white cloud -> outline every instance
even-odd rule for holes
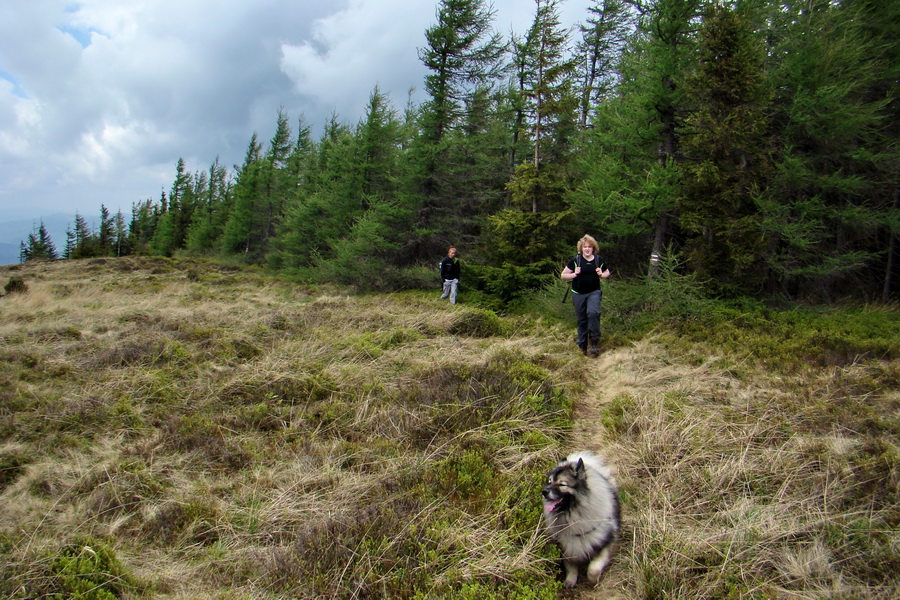
[[[0,0],[0,220],[25,206],[33,219],[50,210],[94,214],[101,203],[126,208],[171,186],[178,157],[184,157],[190,170],[204,170],[219,156],[226,166],[240,162],[253,131],[265,142],[274,129],[278,109],[284,109],[294,121],[302,115],[315,130],[320,130],[332,112],[351,126],[360,119],[374,86],[389,94],[398,110],[404,108],[410,87],[416,88],[421,101],[425,71],[417,56],[426,28],[434,23],[436,0]],[[497,0],[496,29],[507,35],[511,27],[523,32],[534,12],[534,0]],[[568,0],[563,4],[564,16],[589,0]]]
[[[424,32],[434,19],[434,6],[426,2],[417,3],[406,0],[353,0],[348,8],[318,20],[314,24],[312,38],[299,44],[283,43],[281,68],[290,78],[297,93],[315,102],[318,107],[337,112],[339,117],[355,119],[359,118],[372,90],[378,85],[381,91],[390,95],[395,103],[405,104],[409,87],[418,87],[426,72],[417,57],[417,48],[424,45]]]

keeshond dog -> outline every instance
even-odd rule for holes
[[[566,576],[564,585],[570,588],[576,585],[580,569],[586,567],[588,580],[595,585],[610,560],[612,545],[618,537],[621,523],[619,494],[617,486],[611,472],[597,455],[587,452],[579,452],[570,455],[550,471],[542,492],[547,533],[561,546]]]

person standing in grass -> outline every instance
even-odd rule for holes
[[[448,250],[448,255],[440,262],[440,272],[443,288],[441,299],[445,299],[449,297],[451,304],[456,304],[458,286],[460,275],[460,262],[458,257],[456,248],[451,246]]]
[[[567,263],[561,274],[562,280],[571,282],[572,298],[577,321],[577,344],[583,354],[599,355],[600,327],[599,322],[602,293],[599,280],[608,278],[611,274],[603,258],[597,255],[599,248],[595,239],[589,235],[585,235],[577,242],[577,255]]]

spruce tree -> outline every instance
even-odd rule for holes
[[[533,148],[533,165],[539,182],[541,169],[545,161],[551,161],[557,164],[564,160],[574,141],[574,130],[577,99],[574,93],[574,77],[577,66],[577,59],[569,53],[569,32],[561,27],[559,12],[559,0],[536,0],[536,11],[533,23],[528,35],[533,53],[531,57],[532,68],[530,81],[526,83],[524,92],[528,102],[528,113],[531,118],[531,128]],[[541,192],[536,189],[532,199],[532,212],[538,212]]]
[[[766,256],[769,241],[762,228],[759,208],[771,180],[773,144],[769,120],[771,97],[762,69],[764,49],[747,14],[714,5],[706,12],[699,37],[698,64],[687,84],[692,104],[690,114],[685,118],[683,152],[684,189],[678,203],[680,227],[687,233],[684,250],[689,265],[701,278],[715,281],[720,289],[741,292],[759,289],[767,279]]]
[[[540,285],[546,276],[556,268],[553,258],[561,253],[567,216],[564,198],[572,174],[569,162],[576,140],[578,99],[574,91],[574,78],[577,62],[569,47],[569,32],[561,27],[558,0],[536,0],[534,21],[524,39],[515,41],[516,79],[520,103],[520,125],[530,136],[530,158],[517,166],[505,189],[509,195],[508,207],[491,215],[489,219],[490,229],[487,237],[489,264],[482,268],[486,287],[506,301]]]
[[[231,210],[231,193],[232,185],[227,170],[221,163],[217,156],[204,179],[206,187],[197,189],[196,196],[198,198],[196,210],[185,243],[186,250],[195,255],[217,254],[220,247],[221,238],[226,220]]]
[[[115,256],[122,256],[129,255],[131,252],[129,241],[129,231],[123,213],[119,209],[113,219],[113,234],[114,238],[113,247]]]
[[[900,170],[900,154],[896,141],[900,132],[897,116],[898,83],[897,39],[900,8],[896,2],[875,1],[838,3],[822,1],[785,4],[785,21],[769,52],[775,79],[778,128],[782,130],[783,154],[777,166],[773,200],[764,206],[764,225],[778,240],[769,262],[783,290],[792,293],[830,297],[850,289],[869,290],[890,298],[892,278],[898,276],[892,264],[898,234],[897,175]]]
[[[98,237],[90,227],[85,218],[76,212],[72,248],[68,253],[69,257],[74,259],[94,257],[99,255],[99,248]]]
[[[336,115],[332,114],[319,141],[312,150],[313,156],[309,157],[310,168],[303,184],[299,187],[287,207],[276,238],[273,242],[274,255],[269,259],[290,269],[310,268],[317,258],[333,258],[332,244],[347,234],[348,225],[361,209],[363,201],[360,171],[356,162],[356,144],[352,131],[338,120]]]
[[[638,29],[628,40],[618,67],[620,78],[615,94],[595,108],[594,126],[585,133],[583,150],[579,157],[580,180],[568,197],[579,222],[589,223],[600,237],[620,246],[617,265],[655,275],[659,263],[653,257],[659,257],[678,239],[677,206],[683,192],[680,149],[683,124],[689,110],[686,81],[694,56],[695,30],[700,0],[660,0],[650,3],[628,0],[638,17]]]
[[[424,86],[429,98],[420,109],[418,123],[422,133],[414,142],[409,160],[413,163],[408,174],[414,175],[422,205],[418,212],[416,254],[423,258],[442,254],[448,245],[476,235],[477,226],[472,223],[472,202],[458,202],[467,183],[459,159],[461,151],[455,146],[466,141],[459,133],[465,122],[467,109],[485,92],[489,93],[500,82],[504,67],[503,60],[506,47],[501,35],[493,30],[494,9],[486,0],[441,0],[436,11],[436,23],[425,31],[427,45],[419,50],[419,57],[428,70]],[[476,214],[485,214],[486,207],[478,206]]]
[[[42,220],[41,219],[39,226],[35,228],[28,236],[26,240],[20,243],[20,262],[25,262],[33,260],[57,260],[59,257],[55,246]]]
[[[100,225],[98,233],[98,253],[102,256],[111,256],[115,255],[115,240],[114,219],[105,205],[101,204],[100,219]]]
[[[183,248],[192,221],[196,203],[194,177],[187,171],[185,162],[183,158],[179,158],[176,165],[176,176],[169,195],[167,205],[164,198],[161,213],[152,238],[150,242],[150,249],[155,254],[166,256],[171,256],[174,252]]]
[[[248,254],[252,249],[255,253],[258,249],[253,245],[254,237],[253,227],[256,210],[259,210],[259,204],[263,186],[261,156],[262,148],[258,140],[258,135],[254,132],[249,143],[243,162],[237,173],[234,189],[234,201],[226,218],[221,239],[221,251],[226,254]]]
[[[161,213],[161,207],[166,205],[166,198],[164,190],[161,194],[161,203],[156,203],[149,199],[132,204],[132,215],[128,231],[128,245],[132,254],[149,254],[149,245],[154,236]]]

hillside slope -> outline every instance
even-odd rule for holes
[[[702,351],[677,361],[659,338],[650,338],[604,355],[590,367],[585,388],[576,401],[571,445],[601,453],[614,465],[624,498],[624,533],[616,558],[597,589],[582,589],[576,596],[585,600],[641,598],[896,598],[899,594],[900,457],[897,434],[900,429],[900,365],[895,361],[863,361],[838,367],[816,368],[789,375],[752,368]]]
[[[0,597],[166,598],[890,598],[900,591],[898,552],[898,420],[900,368],[892,355],[784,370],[668,330],[609,349],[594,361],[572,350],[572,328],[529,317],[503,317],[462,303],[452,308],[433,293],[353,296],[340,289],[303,287],[256,272],[196,261],[130,258],[59,262],[0,269],[0,283],[19,277],[29,290],[0,298]],[[584,448],[602,452],[614,466],[623,492],[625,529],[616,557],[598,589],[560,590],[557,549],[541,535],[540,485],[546,471],[564,452]]]

